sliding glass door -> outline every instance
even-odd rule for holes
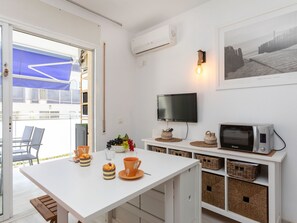
[[[38,67],[34,62],[32,66],[27,66],[26,69],[37,72],[39,76],[35,75],[34,77],[28,76],[22,76],[18,73],[14,63],[13,57],[15,58],[20,55],[18,52],[22,52],[23,59],[28,59],[28,56],[24,54],[24,49],[30,47],[34,43],[32,35],[29,39],[30,45],[19,44],[19,48],[15,50],[13,46],[17,44],[16,36],[22,32],[20,31],[14,31],[12,26],[4,22],[0,22],[0,222],[13,216],[13,190],[12,145],[12,115],[13,111],[12,107],[13,97],[13,85],[24,83],[32,80],[32,78],[38,78],[39,84],[44,83],[44,78],[39,77],[40,75],[48,77],[46,86],[62,86],[68,83],[70,89],[79,94],[75,97],[66,90],[58,97],[66,99],[61,107],[65,110],[70,111],[66,105],[69,106],[69,101],[76,98],[76,103],[79,107],[81,93],[80,90],[76,84],[76,81],[72,80],[72,76],[67,76],[67,80],[62,81],[62,83],[57,83],[57,77],[49,77],[45,71],[49,71],[53,64],[49,67],[43,68],[39,65],[45,62],[38,62]],[[89,102],[93,100],[93,80],[93,69],[94,65],[89,63],[88,79],[91,84],[92,88],[87,90],[92,97],[88,99],[88,105],[90,110],[94,110],[94,104]],[[57,103],[52,101],[52,105],[44,106],[45,98],[44,90],[38,91],[42,93],[42,102],[43,108],[47,108],[50,110],[57,107]],[[54,51],[45,55],[47,56],[57,54],[58,48],[61,52],[61,47],[56,47]],[[88,122],[92,122],[95,120],[94,115],[89,112],[88,117]],[[41,52],[40,47],[44,48],[44,44],[36,46],[35,52]],[[53,92],[53,88],[47,90],[49,96],[56,96]],[[69,61],[59,61],[59,64],[54,64],[55,65],[65,65],[65,63],[69,63]],[[79,66],[78,66],[79,80],[82,73]],[[93,45],[85,47],[88,49],[92,49]],[[46,129],[48,136],[49,134],[49,128]],[[79,45],[81,41],[78,41],[79,44],[70,44],[73,45]],[[74,66],[69,70],[74,71]],[[51,98],[47,98],[47,101],[51,101]],[[78,52],[77,47],[74,52]],[[33,100],[33,94],[31,90],[32,99]],[[21,29],[26,27],[17,27]],[[34,33],[31,29],[30,33]],[[47,35],[39,35],[43,37]],[[97,47],[95,51],[99,51]],[[62,53],[66,53],[64,49]],[[24,32],[21,36],[24,37]],[[70,120],[73,120],[72,115]],[[74,149],[71,146],[71,151]],[[45,63],[49,66],[48,62]],[[97,62],[99,64],[99,58]],[[77,113],[79,114],[79,108]],[[43,114],[41,110],[40,114]],[[57,113],[51,113],[57,115]],[[65,59],[65,54],[63,58]]]
[[[3,125],[2,124],[2,103],[2,89],[3,77],[2,70],[4,69],[1,69],[0,78],[0,90],[1,88],[0,95],[1,93],[0,98],[0,135],[1,141],[3,137],[2,130]],[[3,189],[2,191],[3,184],[3,180],[2,161],[2,156],[1,156],[0,163],[0,169],[1,173],[0,180],[0,189],[1,187],[0,194],[0,213],[2,216],[3,212]],[[0,26],[0,34],[1,32],[0,41],[1,50],[0,54],[1,68],[3,67],[2,63],[3,59],[2,52],[2,26]],[[0,154],[2,154],[3,149],[2,146],[2,142],[1,143],[0,152]]]
[[[0,136],[1,140],[0,145],[0,221],[7,219],[12,216],[12,173],[11,136],[11,92],[12,81],[11,68],[12,55],[11,34],[11,28],[8,24],[0,23],[0,65],[1,63],[0,72]]]

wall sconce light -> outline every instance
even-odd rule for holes
[[[201,50],[198,50],[198,58],[196,70],[196,74],[198,74],[198,75],[202,73],[202,63],[205,63],[206,61],[206,52]]]

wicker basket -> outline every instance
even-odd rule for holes
[[[153,146],[152,145],[151,150],[155,152],[166,153],[166,148],[162,147],[159,147]]]
[[[203,168],[215,170],[218,170],[222,168],[224,164],[224,159],[219,157],[208,156],[197,154],[195,154],[197,160],[198,159],[199,159],[201,163]]]
[[[259,175],[260,169],[260,165],[258,164],[243,162],[235,161],[231,160],[227,160],[227,171],[228,175],[233,177],[248,181],[254,181],[257,177]]]
[[[192,158],[192,156],[191,152],[176,150],[170,149],[169,152],[169,154],[176,155],[176,156],[180,156],[190,158]]]
[[[228,180],[228,210],[249,218],[262,223],[268,223],[268,190],[266,186],[259,185],[252,183],[234,179],[230,178]]]
[[[210,204],[220,208],[224,209],[225,205],[225,185],[224,178],[225,177],[214,174],[203,172],[202,173],[202,201]]]

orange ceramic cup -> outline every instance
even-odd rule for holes
[[[78,157],[79,157],[83,154],[88,154],[89,152],[89,146],[81,145],[79,146],[77,146],[77,150],[74,150],[74,152],[77,158]]]
[[[129,177],[134,177],[136,174],[141,163],[141,159],[140,161],[137,157],[127,157],[125,158],[124,159],[124,163],[126,176]]]

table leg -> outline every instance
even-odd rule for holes
[[[189,223],[201,223],[201,197],[200,193],[201,189],[201,183],[198,182],[202,180],[201,179],[199,172],[201,172],[201,167],[198,165],[182,173],[178,176],[174,178],[174,204],[175,210],[174,215],[175,223],[182,223],[180,222]]]
[[[169,180],[164,184],[165,190],[165,222],[174,222],[174,190],[173,179]]]
[[[61,206],[57,203],[57,222],[62,223],[68,223],[68,214],[67,210],[66,210]]]
[[[110,223],[112,223],[112,211],[108,211],[110,212],[106,213],[105,222]]]

